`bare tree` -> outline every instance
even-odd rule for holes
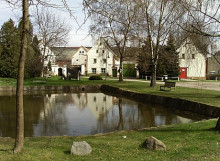
[[[149,86],[154,87],[156,84],[156,75],[158,59],[161,52],[160,51],[160,45],[164,45],[166,42],[169,35],[169,33],[174,33],[176,28],[177,23],[180,21],[183,16],[185,12],[185,11],[180,9],[181,5],[179,4],[181,4],[179,0],[175,1],[165,0],[136,0],[136,2],[140,11],[139,12],[139,24],[141,24],[137,30],[142,31],[142,36],[147,35],[144,37],[147,37],[149,44],[148,42],[151,58],[152,74],[151,85]]]
[[[103,37],[111,47],[115,47],[120,59],[119,74],[119,81],[123,81],[123,61],[125,54],[126,47],[128,46],[129,38],[131,34],[132,30],[133,23],[136,16],[136,8],[135,3],[131,0],[124,1],[122,0],[111,0],[113,1],[105,0],[101,1],[93,0],[84,0],[84,5],[88,12],[88,16],[91,16],[92,20],[92,24],[90,28],[90,31],[93,36],[98,36],[96,35]]]
[[[58,16],[57,16],[51,11],[47,9],[42,7],[40,11],[37,8],[36,11],[34,14],[34,16],[36,27],[36,31],[37,35],[41,42],[42,62],[43,64],[46,57],[50,56],[49,57],[49,63],[51,57],[48,52],[52,51],[51,50],[51,48],[56,47],[65,46],[68,42],[68,35],[70,31],[70,28],[68,24]],[[44,68],[43,66],[42,72],[42,76],[44,76]],[[56,56],[58,55],[53,55]]]
[[[179,26],[183,29],[189,32],[209,37],[220,37],[220,1],[218,0],[183,0],[182,3],[183,8],[188,12],[183,22]],[[191,30],[188,29],[190,28]]]
[[[16,153],[20,152],[23,147],[24,137],[24,121],[23,102],[23,87],[24,71],[25,57],[27,52],[28,44],[29,23],[29,17],[28,19],[29,13],[28,7],[29,8],[28,0],[23,0],[22,3],[23,16],[22,19],[23,24],[22,28],[22,32],[21,47],[19,60],[18,75],[17,79],[16,98],[16,135],[14,149],[14,153]]]
[[[213,56],[216,61],[220,64],[220,60],[214,55],[219,51],[220,23],[220,1],[216,0],[211,0],[207,1],[203,0],[183,0],[182,5],[185,10],[187,10],[187,14],[183,22],[179,25],[184,31],[188,33],[188,35],[194,35],[192,36],[196,37],[191,40],[202,48],[199,48],[204,51],[205,56]],[[207,45],[203,45],[205,41]],[[203,39],[202,43],[200,40]],[[197,39],[198,37],[199,39],[198,41]],[[206,47],[205,51],[204,47]]]

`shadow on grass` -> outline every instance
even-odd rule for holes
[[[69,155],[71,154],[71,151],[69,150],[65,151],[64,150],[64,154]]]
[[[175,129],[171,128],[157,129],[144,129],[138,130],[136,131],[143,132],[158,132],[156,133],[163,132],[161,133],[166,132],[211,132],[209,131],[216,132],[220,132],[219,130],[217,130],[213,127],[214,128],[200,129]]]
[[[13,151],[13,149],[0,149],[1,152]]]

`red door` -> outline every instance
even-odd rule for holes
[[[187,77],[187,68],[180,68],[180,73],[181,71],[180,78],[181,79],[186,79]]]

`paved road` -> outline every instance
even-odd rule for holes
[[[209,82],[199,81],[187,81],[185,82],[178,82],[177,81],[176,86],[185,87],[199,89],[204,89],[211,90],[220,91],[220,84],[219,80],[218,82],[213,81]],[[135,81],[146,82],[150,82],[148,81],[141,80],[135,79],[124,79],[127,81]],[[162,82],[157,82],[157,84],[165,84]]]
[[[177,82],[176,86],[186,87],[200,89],[204,89],[211,90],[220,91],[220,84],[219,80],[218,82],[213,82],[215,81],[211,82],[196,81],[194,82]]]

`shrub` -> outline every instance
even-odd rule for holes
[[[97,75],[93,75],[89,77],[89,80],[103,80],[101,76]]]

